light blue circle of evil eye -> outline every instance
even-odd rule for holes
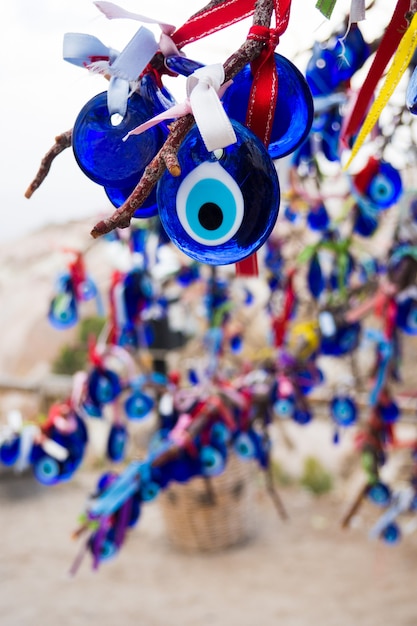
[[[47,455],[44,455],[36,461],[33,468],[36,479],[41,483],[45,485],[51,485],[56,483],[59,479],[60,472],[60,468],[59,464],[57,460]]]
[[[350,398],[346,397],[337,397],[332,400],[331,405],[331,413],[334,420],[338,425],[343,426],[349,426],[353,425],[356,421],[357,417],[357,412],[356,407],[354,403]]]
[[[244,210],[244,204],[241,192],[236,182],[219,163],[206,161],[190,172],[182,182],[177,192],[177,211],[178,217],[185,231],[197,241],[207,245],[219,245],[229,240],[238,230],[242,222]]]
[[[275,412],[282,418],[290,418],[293,414],[295,409],[295,405],[294,401],[290,398],[280,398],[275,402],[274,407]]]
[[[155,499],[158,495],[160,491],[160,486],[154,481],[146,481],[142,486],[140,490],[140,494],[142,501],[149,502]]]
[[[78,314],[76,301],[74,295],[71,293],[66,292],[55,295],[51,302],[48,314],[48,319],[52,326],[60,330],[69,328],[75,325],[78,321]]]
[[[216,476],[220,474],[224,471],[225,465],[225,460],[223,456],[215,447],[208,445],[201,447],[200,455],[201,471],[204,476]]]
[[[127,415],[129,419],[136,420],[134,419],[140,420],[148,416],[154,405],[153,399],[149,396],[138,391],[135,391],[131,396],[126,399],[125,404],[125,410]]]
[[[247,433],[241,432],[236,438],[234,442],[234,448],[235,452],[240,458],[245,459],[253,459],[256,455],[256,451],[254,443],[251,438]]]

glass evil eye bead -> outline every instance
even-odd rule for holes
[[[78,321],[78,316],[77,303],[72,280],[70,274],[65,274],[59,278],[58,287],[57,285],[58,292],[51,300],[48,312],[48,320],[54,328],[60,330],[69,328],[75,325]]]
[[[401,533],[399,525],[394,522],[390,522],[381,533],[381,538],[385,543],[390,544],[397,544],[401,539]]]
[[[128,418],[132,420],[140,420],[148,416],[152,409],[154,405],[153,399],[149,396],[138,391],[134,391],[125,401],[125,410]]]
[[[128,440],[128,433],[125,426],[122,424],[113,424],[110,429],[107,444],[107,455],[109,459],[116,462],[124,459]]]
[[[313,298],[317,299],[321,295],[324,290],[325,286],[325,282],[323,273],[321,267],[318,254],[314,253],[311,258],[308,266],[307,277],[307,281],[308,287]]]
[[[237,456],[242,459],[247,460],[255,458],[256,454],[256,449],[255,444],[253,440],[250,435],[246,432],[240,432],[234,439],[233,444],[233,448]]]
[[[309,133],[312,125],[314,114],[314,108],[312,95],[306,79],[294,64],[280,54],[275,53],[274,57],[278,76],[278,94],[270,141],[268,148],[271,158],[275,159],[283,157],[291,153],[305,140]],[[232,83],[225,92],[222,98],[224,109],[230,118],[239,122],[245,124],[250,92],[253,80],[250,65],[246,65],[234,78]]]
[[[175,100],[166,88],[158,85],[153,74],[147,73],[141,78],[138,89],[141,97],[145,99],[150,107],[153,116],[158,114],[166,110],[175,104]],[[126,201],[133,191],[139,179],[134,184],[127,187],[115,187],[105,186],[105,192],[111,203],[118,209]],[[154,187],[150,194],[133,215],[134,218],[149,218],[157,215],[158,211],[156,197],[156,189]],[[159,138],[160,144],[157,149],[161,147],[169,132],[166,121],[161,121],[158,126],[161,133]]]
[[[346,396],[338,396],[333,398],[330,404],[330,411],[332,419],[340,426],[346,427],[354,424],[357,420],[357,408],[355,402],[350,398]]]
[[[302,409],[296,407],[292,416],[292,419],[297,423],[301,425],[305,425],[311,422],[313,417],[312,412],[309,410]]]
[[[12,438],[1,443],[0,448],[0,463],[6,466],[10,466],[14,465],[17,460],[19,456],[20,450],[20,437],[16,435]]]
[[[393,423],[397,422],[400,416],[400,411],[399,407],[397,403],[392,401],[387,404],[378,406],[379,412],[384,423]]]
[[[99,368],[94,368],[90,374],[88,381],[88,394],[93,404],[98,405],[110,403],[118,396],[121,391],[121,386],[119,378],[115,373],[110,370]]]
[[[417,301],[413,298],[409,297],[404,300],[398,302],[397,317],[397,327],[402,331],[407,334],[412,335],[417,335]]]
[[[330,220],[326,207],[322,204],[318,205],[320,206],[310,208],[307,214],[307,223],[310,228],[315,231],[323,231],[328,227]]]
[[[322,354],[333,356],[341,356],[349,353],[355,349],[359,344],[361,326],[359,322],[341,325],[336,328],[334,334],[328,335],[322,334],[320,350]]]
[[[306,79],[314,95],[323,95],[331,93],[340,83],[350,80],[356,71],[361,68],[370,54],[370,48],[363,38],[362,34],[357,25],[352,24],[348,32],[343,41],[344,46],[342,51],[338,38],[325,44],[315,43],[313,47],[313,53],[307,65],[306,72]]]
[[[201,448],[200,455],[201,471],[202,475],[210,477],[220,475],[224,471],[226,463],[224,455],[216,448],[214,446],[206,445]]]
[[[52,457],[48,455],[44,455],[39,457],[33,465],[33,470],[35,478],[42,484],[49,486],[57,483],[60,479],[61,469],[60,464],[57,460]]]
[[[365,191],[365,197],[370,201],[373,206],[379,210],[385,210],[397,202],[402,193],[402,180],[400,174],[397,169],[393,167],[390,163],[385,162],[381,162],[376,173],[371,179]]]
[[[187,255],[197,261],[211,265],[225,265],[235,263],[249,256],[261,247],[270,234],[277,220],[280,200],[279,182],[275,167],[264,145],[253,133],[236,121],[231,120],[238,141],[223,149],[221,155],[208,152],[203,142],[197,126],[193,127],[187,135],[178,152],[178,159],[181,170],[181,176],[173,177],[166,171],[158,182],[157,199],[162,226],[173,243]]]
[[[391,499],[391,491],[388,486],[381,482],[376,482],[369,486],[367,493],[368,498],[375,504],[379,506],[384,507],[388,505]]]
[[[353,231],[358,234],[364,237],[368,237],[373,235],[378,227],[378,220],[374,212],[369,210],[365,209],[358,204],[353,206]]]
[[[147,130],[139,135],[134,135],[124,142],[123,138],[132,129],[150,119],[154,113],[148,100],[135,93],[129,99],[125,116],[119,124],[114,125],[108,110],[107,101],[107,92],[102,92],[91,99],[81,110],[76,119],[73,130],[72,141],[74,156],[80,168],[90,179],[104,187],[126,189],[137,184],[146,166],[156,154],[164,142],[165,136],[159,125]]]
[[[368,58],[371,52],[369,44],[365,41],[361,32],[357,24],[351,24],[348,32],[343,41],[344,46],[342,55],[335,47],[338,54],[337,60],[338,78],[338,82],[350,80],[356,71],[360,69]],[[337,41],[335,46],[339,46],[339,41]]]
[[[282,419],[291,418],[294,412],[295,408],[295,402],[294,398],[290,397],[284,398],[278,398],[274,404],[274,410],[277,415]]]

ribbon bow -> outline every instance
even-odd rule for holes
[[[63,51],[64,60],[82,67],[86,67],[92,71],[99,71],[110,75],[110,81],[108,89],[107,102],[110,115],[117,114],[125,117],[130,87],[130,82],[135,82],[159,48],[153,33],[144,27],[140,27],[136,33],[123,50],[119,53],[103,44],[97,38],[87,34],[75,33],[68,33],[64,34]]]
[[[220,63],[200,68],[187,78],[186,88],[187,98],[185,102],[174,106],[133,129],[122,139],[126,140],[129,136],[140,134],[163,120],[181,117],[189,113],[193,114],[205,145],[209,152],[223,148],[236,142],[237,138],[230,121],[220,101],[220,97],[230,83],[223,84],[224,78],[224,68]]]

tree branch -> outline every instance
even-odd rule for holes
[[[72,136],[72,129],[58,135],[55,139],[55,143],[42,160],[38,171],[35,177],[27,189],[24,195],[29,199],[36,190],[42,183],[48,174],[53,161],[57,156],[67,148],[71,146]]]

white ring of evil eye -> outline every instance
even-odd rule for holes
[[[210,246],[220,245],[230,240],[239,229],[242,223],[244,215],[244,202],[241,190],[232,176],[217,162],[206,161],[195,168],[184,178],[177,191],[176,206],[178,218],[185,231],[194,241]],[[198,217],[199,209],[205,205],[219,205],[219,198],[225,206],[220,205],[223,219],[218,228],[209,229],[200,224]],[[200,202],[202,197],[205,202]]]

